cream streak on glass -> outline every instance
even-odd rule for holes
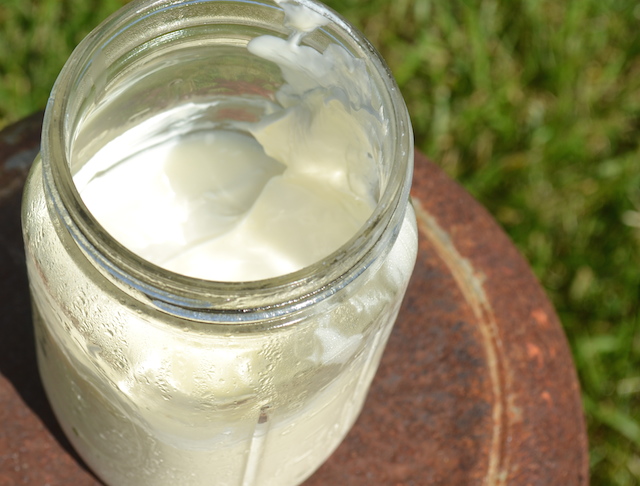
[[[47,202],[38,181],[42,166],[37,162],[27,188],[26,213],[45,223],[25,228],[26,239],[52,242],[51,253],[33,256],[29,267],[34,296],[40,370],[50,401],[68,437],[90,467],[111,486],[215,485],[220,486],[294,486],[310,475],[339,444],[357,417],[374,374],[414,264],[416,252],[415,216],[408,206],[393,246],[350,284],[280,327],[259,333],[213,333],[204,329],[167,325],[165,313],[121,305],[114,290],[104,291],[69,255],[47,216]],[[251,40],[246,48],[253,55],[278,65],[284,80],[274,99],[232,97],[185,101],[145,120],[109,141],[74,174],[74,180],[86,206],[111,235],[136,254],[164,268],[198,278],[225,281],[259,280],[281,275],[312,265],[341,247],[363,226],[380,200],[382,143],[389,129],[382,102],[363,62],[335,43],[319,51],[300,44],[304,37],[330,20],[304,6],[281,1],[292,35],[287,39],[266,35]],[[259,115],[255,121],[210,121],[230,106],[242,106]],[[39,277],[63,269],[47,281]],[[64,278],[64,285],[51,283]]]

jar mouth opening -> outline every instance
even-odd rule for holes
[[[305,307],[334,293],[359,275],[380,256],[383,247],[396,237],[408,199],[413,159],[413,137],[406,107],[390,71],[378,53],[362,35],[328,7],[310,0],[295,1],[328,18],[329,24],[317,29],[324,42],[336,42],[366,61],[370,76],[380,92],[386,118],[389,123],[388,136],[390,141],[389,166],[386,170],[386,182],[371,216],[351,239],[325,258],[294,272],[266,279],[237,282],[207,280],[176,273],[154,264],[128,249],[106,231],[87,208],[73,180],[70,155],[75,138],[85,119],[86,93],[96,94],[105,89],[104,81],[95,77],[95,70],[108,65],[115,58],[121,59],[137,49],[141,42],[131,34],[141,30],[146,22],[158,29],[153,35],[171,36],[178,32],[182,23],[215,22],[216,11],[226,22],[235,21],[258,25],[261,21],[252,14],[245,18],[231,17],[235,5],[259,10],[266,19],[280,19],[275,28],[287,30],[282,19],[284,14],[281,6],[272,2],[206,0],[188,1],[165,0],[158,2],[139,0],[129,4],[98,26],[76,49],[58,77],[45,112],[42,149],[45,186],[49,197],[65,228],[99,271],[120,288],[166,312],[197,320],[205,320],[212,312],[231,321],[245,320],[249,315],[274,316]],[[194,17],[172,16],[171,10],[194,9]],[[129,47],[115,44],[115,38],[128,38]]]

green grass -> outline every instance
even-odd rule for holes
[[[412,114],[418,147],[458,180],[490,210],[530,262],[560,315],[571,345],[582,386],[590,436],[592,485],[640,485],[640,324],[638,306],[640,295],[640,7],[635,0],[476,0],[332,0],[328,3],[359,27],[382,52],[396,76]],[[44,106],[54,78],[75,44],[109,12],[121,5],[125,0],[4,0],[0,7],[0,127]]]

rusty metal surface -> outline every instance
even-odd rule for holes
[[[495,222],[466,192],[418,153],[413,198],[418,217],[421,241],[417,264],[404,305],[362,414],[353,430],[331,458],[306,482],[304,486],[337,485],[361,486],[436,485],[584,486],[588,484],[587,441],[575,370],[557,316],[527,265]],[[36,115],[0,132],[0,288],[4,310],[0,315],[0,486],[27,485],[95,485],[100,484],[77,458],[59,428],[48,405],[37,374],[19,218],[20,195],[27,169],[37,150],[42,115]]]

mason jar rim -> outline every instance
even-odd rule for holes
[[[352,281],[374,262],[395,239],[407,205],[413,162],[413,138],[408,112],[394,79],[382,58],[362,34],[331,9],[313,0],[295,0],[300,4],[328,18],[332,29],[342,35],[341,42],[346,42],[368,61],[375,84],[380,88],[390,125],[389,134],[394,137],[392,145],[393,166],[381,196],[370,218],[350,240],[325,258],[295,272],[267,279],[243,282],[223,282],[196,278],[173,272],[151,263],[123,246],[102,227],[86,207],[73,181],[68,154],[74,132],[73,125],[76,119],[69,114],[75,83],[85,75],[88,66],[96,60],[96,55],[109,47],[113,39],[122,35],[142,18],[172,9],[194,5],[227,5],[240,4],[281,9],[277,3],[251,0],[137,0],[122,8],[102,23],[79,44],[62,70],[54,86],[45,113],[42,138],[42,156],[46,191],[66,230],[101,273],[127,293],[166,313],[197,321],[234,322],[256,321],[291,313],[324,299]],[[319,27],[330,36],[327,27]]]

